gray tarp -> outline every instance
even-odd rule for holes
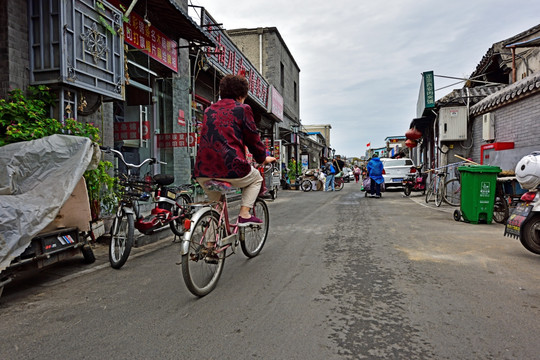
[[[31,239],[53,221],[63,205],[67,201],[83,174],[90,166],[95,167],[99,159],[100,152],[98,147],[92,144],[90,139],[83,137],[64,135],[53,135],[41,139],[11,144],[0,147],[0,272],[10,265],[12,260],[23,252],[31,244]]]

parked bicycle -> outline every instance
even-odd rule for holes
[[[426,193],[426,204],[434,197],[435,199],[435,206],[440,207],[443,201],[452,206],[459,206],[461,199],[461,186],[459,177],[456,177],[448,179],[449,175],[449,169],[464,163],[465,162],[457,162],[427,171],[430,172],[434,172],[436,177],[432,177],[430,184]]]
[[[204,185],[222,193],[220,201],[212,203],[206,203],[192,215],[191,220],[185,222],[187,231],[182,246],[182,259],[181,263],[184,282],[191,293],[199,297],[205,296],[215,288],[223,270],[225,259],[229,256],[236,253],[239,244],[244,255],[250,258],[257,256],[263,248],[267,238],[269,226],[269,213],[267,205],[263,199],[259,198],[255,201],[252,211],[254,216],[262,220],[263,224],[239,227],[237,223],[230,223],[230,219],[226,194],[231,188],[230,183],[222,181],[210,180]]]
[[[324,177],[321,176],[321,172],[316,169],[311,169],[306,171],[300,184],[300,188],[305,192],[312,191],[312,190],[319,191],[324,190]]]
[[[124,265],[128,258],[134,242],[134,230],[136,229],[144,234],[148,234],[168,224],[175,235],[180,236],[184,234],[183,220],[188,217],[190,209],[187,205],[192,202],[191,197],[185,192],[180,191],[176,188],[167,186],[174,182],[174,175],[158,174],[141,181],[133,172],[134,169],[139,169],[146,164],[152,165],[157,163],[167,164],[150,157],[137,165],[126,162],[121,152],[107,147],[100,147],[104,153],[113,153],[125,166],[128,172],[119,177],[119,185],[121,189],[121,195],[111,229],[111,239],[109,247],[109,260],[112,268],[119,269]],[[151,191],[154,191],[155,205],[149,216],[143,217],[140,210],[139,201],[148,201],[152,198]]]
[[[506,223],[510,215],[510,205],[515,208],[513,198],[508,194],[506,194],[504,188],[505,180],[501,180],[497,179],[496,186],[495,198],[494,203],[494,208],[493,219],[495,222],[503,224]]]

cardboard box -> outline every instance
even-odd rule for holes
[[[89,199],[84,178],[81,178],[74,190],[62,208],[61,208],[54,221],[49,224],[41,233],[55,230],[59,228],[72,227],[78,227],[80,231],[89,231],[90,227],[91,215]]]

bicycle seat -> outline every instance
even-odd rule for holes
[[[204,187],[208,189],[208,190],[222,192],[220,193],[225,193],[229,191],[232,187],[231,183],[225,181],[221,181],[213,179],[212,179],[210,180],[209,180],[204,183]]]
[[[169,185],[173,183],[174,181],[174,175],[164,174],[156,174],[158,175],[154,175],[153,179],[157,184],[162,185]]]

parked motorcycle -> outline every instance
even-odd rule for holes
[[[518,163],[515,170],[516,178],[522,188],[530,191],[521,196],[520,202],[513,210],[507,221],[504,234],[506,236],[518,238],[523,246],[528,250],[536,254],[540,254],[540,194],[539,190],[540,186],[540,152],[535,152],[522,158]]]
[[[420,191],[425,195],[426,188],[426,184],[427,174],[420,172],[423,166],[422,164],[418,166],[411,166],[409,174],[405,178],[402,182],[403,190],[405,196],[409,196],[412,191]]]

